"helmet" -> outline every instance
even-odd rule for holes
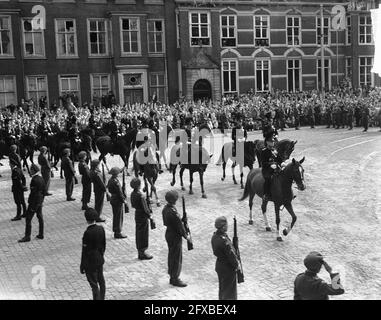
[[[118,175],[121,171],[122,170],[117,167],[113,167],[109,172],[109,175],[110,173],[113,177],[114,176]]]
[[[45,146],[41,146],[39,150],[40,150],[41,153],[45,153],[47,151],[47,147]]]
[[[40,171],[40,167],[36,164],[32,164],[30,169],[31,171],[32,173],[32,171],[36,173]]]
[[[220,216],[222,217],[218,217],[215,221],[215,226],[217,229],[221,229],[223,226],[227,225],[227,220],[225,216]]]
[[[85,151],[81,151],[78,155],[78,158],[81,160],[86,158],[87,154]]]
[[[316,272],[316,273],[320,271],[321,266],[323,263],[323,256],[318,252],[313,251],[308,254],[304,260],[304,264],[309,271]]]
[[[135,189],[139,188],[141,184],[141,180],[138,178],[133,178],[130,182],[130,184],[131,188]]]
[[[16,152],[17,148],[17,146],[15,145],[11,145],[10,148],[11,153],[12,152]]]
[[[168,191],[165,195],[165,199],[168,203],[172,204],[175,204],[179,197],[179,195],[177,191],[175,190],[170,190],[172,191]]]
[[[63,151],[63,156],[69,155],[70,151],[70,149],[69,148],[65,148]]]
[[[100,163],[99,159],[95,159],[91,161],[91,168],[93,169],[97,167]]]
[[[88,207],[85,212],[84,215],[85,215],[85,219],[90,222],[95,221],[97,219],[98,215],[97,211],[95,209]]]

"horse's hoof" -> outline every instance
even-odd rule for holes
[[[206,194],[202,194],[202,198],[207,199],[207,195]]]
[[[287,228],[284,228],[283,231],[283,235],[286,236],[287,236],[289,232]]]
[[[146,192],[146,188],[144,187],[142,191],[145,192]]]
[[[249,225],[253,225],[253,220],[249,220]]]
[[[170,185],[173,187],[175,183],[174,182],[170,182]]]
[[[191,189],[189,192],[190,195],[193,195],[194,193]]]
[[[156,205],[158,206],[156,207],[160,207],[161,205],[161,203],[159,201]]]
[[[277,241],[282,242],[283,241],[282,237],[278,236],[277,239]]]
[[[271,232],[272,231],[271,227],[266,227],[265,231],[266,229],[266,232]]]
[[[222,176],[221,181],[224,181],[226,179],[223,177]]]
[[[182,192],[183,191],[186,191],[185,187],[181,187]]]

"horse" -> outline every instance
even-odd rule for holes
[[[104,162],[106,166],[107,170],[108,170],[106,159],[107,154],[115,154],[120,156],[124,163],[126,168],[128,169],[129,158],[131,151],[135,148],[135,144],[137,132],[137,128],[129,128],[124,136],[119,137],[117,143],[113,142],[110,136],[103,136],[99,137],[96,141],[96,145],[100,153],[99,160]],[[130,174],[127,172],[128,176]]]
[[[279,241],[283,241],[280,231],[280,214],[279,214],[281,206],[284,206],[292,217],[292,221],[290,226],[283,229],[283,235],[286,236],[290,233],[297,219],[291,203],[294,198],[292,190],[292,185],[295,180],[298,190],[302,191],[306,188],[304,180],[304,170],[302,165],[305,160],[304,156],[303,159],[299,161],[293,160],[273,177],[271,188],[272,199],[270,201],[274,202],[277,230],[278,234],[277,239]],[[248,175],[243,195],[239,201],[243,201],[249,196],[250,219],[249,224],[253,225],[252,214],[253,199],[255,195],[257,195],[262,198],[262,211],[264,218],[266,227],[266,231],[271,231],[271,226],[269,225],[266,213],[267,205],[268,201],[264,201],[263,198],[264,179],[260,168],[254,168]]]
[[[148,186],[147,181],[151,187],[150,193],[150,197],[152,200],[152,193],[155,193],[156,203],[157,207],[160,207],[160,201],[159,201],[155,185],[156,179],[157,181],[159,171],[158,164],[157,155],[154,146],[148,142],[144,144],[140,145],[133,155],[133,168],[136,178],[142,173],[143,177],[145,186],[143,190],[144,191],[148,190]]]
[[[156,138],[157,149],[159,153],[159,167],[161,166],[160,162],[163,158],[166,169],[170,169],[169,168],[167,164],[167,160],[165,152],[168,146],[168,138],[171,131],[173,131],[173,130],[172,126],[168,123],[166,126],[166,130],[163,135],[162,133],[165,128],[165,126],[161,124],[159,130],[159,134]]]
[[[288,139],[285,139],[281,140],[275,144],[275,149],[284,161],[288,160],[293,151],[297,141],[292,141]],[[265,148],[265,144],[263,140],[256,140],[254,141],[255,147],[255,152],[258,162],[260,168],[262,167],[262,163],[261,158],[262,150]]]
[[[37,141],[36,137],[32,134],[24,133],[20,138],[17,144],[18,146],[20,156],[23,162],[23,167],[26,167],[27,169],[28,174],[30,174],[29,165],[28,167],[27,158],[28,160],[28,157],[32,164],[34,164],[33,155],[34,157],[34,152],[37,148]]]
[[[175,185],[176,181],[175,177],[177,165],[180,164],[180,176],[181,188],[184,192],[186,190],[183,184],[183,174],[186,168],[189,170],[190,178],[189,194],[193,194],[192,183],[193,185],[193,175],[196,171],[199,173],[201,189],[202,193],[202,198],[207,198],[204,188],[204,184],[203,177],[210,159],[214,155],[209,155],[208,151],[200,144],[191,143],[193,144],[176,144],[172,147],[171,151],[170,162],[170,166],[173,177],[170,185],[173,186]]]
[[[240,167],[240,179],[241,189],[245,188],[244,187],[243,182],[243,168],[247,167],[251,170],[253,169],[253,165],[255,161],[255,143],[252,141],[247,141],[243,142],[238,142],[236,149],[236,155],[233,157],[232,151],[233,147],[233,142],[228,142],[224,144],[222,148],[220,157],[216,164],[216,165],[220,165],[222,161],[223,176],[220,180],[224,181],[226,177],[225,168],[226,170],[226,164],[229,159],[233,162],[232,167],[231,165],[232,171],[232,176],[234,184],[238,184],[235,177],[235,168],[238,164]],[[240,156],[238,155],[241,149],[244,153]]]

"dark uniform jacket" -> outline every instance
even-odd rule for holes
[[[30,185],[30,194],[28,199],[28,203],[31,210],[35,210],[40,206],[42,206],[44,199],[45,191],[45,183],[42,177],[41,176],[36,174],[32,178]]]
[[[9,162],[12,169],[15,165],[16,166],[21,168],[21,158],[18,154],[13,152],[9,154]]]
[[[66,178],[74,177],[75,176],[75,172],[71,159],[68,157],[66,156],[62,158],[62,161],[61,166],[63,171]]]
[[[216,265],[216,271],[219,267],[223,267],[235,270],[237,269],[239,264],[237,255],[235,250],[231,241],[226,233],[220,231],[216,231],[213,235],[211,241],[213,252],[217,258]]]
[[[262,172],[267,173],[272,173],[274,169],[271,168],[271,165],[275,163],[276,164],[280,165],[282,162],[282,158],[277,154],[276,150],[272,150],[268,148],[264,148],[262,151],[261,155],[262,167]]]
[[[94,193],[102,193],[106,192],[106,187],[102,179],[100,171],[96,170],[90,170],[90,177],[92,182],[94,186]]]
[[[50,173],[51,167],[50,163],[46,157],[42,154],[41,153],[38,157],[38,163],[41,167],[41,172],[42,174],[46,173]]]
[[[26,185],[26,180],[22,170],[20,168],[16,167],[13,171],[12,169],[12,177],[11,175],[12,181],[12,187],[11,191],[14,192],[23,192]]]
[[[135,209],[137,214],[134,216],[140,220],[145,220],[149,218],[150,218],[151,213],[147,203],[146,199],[143,194],[139,191],[134,190],[131,194],[130,198],[131,204],[131,206]]]
[[[123,193],[122,188],[118,179],[114,177],[112,177],[108,182],[107,188],[111,194],[111,197],[110,202],[113,203],[122,203],[124,202],[126,198],[124,194]]]
[[[78,168],[79,172],[82,176],[82,183],[85,184],[91,183],[90,172],[90,170],[88,166],[84,161],[80,161],[78,165]]]
[[[307,270],[307,271],[298,275],[295,280],[294,285],[294,300],[328,300],[330,295],[340,295],[344,293],[344,289],[340,288],[334,289],[331,284],[327,283],[317,276],[317,274]]]
[[[90,272],[96,270],[104,264],[104,254],[106,247],[106,241],[104,227],[94,224],[89,226],[84,233],[82,240],[82,252],[80,268],[81,271],[86,271]]]
[[[164,225],[167,227],[167,232],[174,238],[179,238],[184,237],[186,240],[187,234],[183,224],[181,220],[181,218],[177,210],[173,205],[169,204],[167,204],[164,208],[162,212]]]

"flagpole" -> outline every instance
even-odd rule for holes
[[[320,4],[321,18],[320,17],[321,29],[321,54],[321,92],[322,108],[323,111],[324,107],[324,99],[325,81],[325,75],[324,71],[325,67],[324,62],[324,21],[323,8],[323,4]]]

